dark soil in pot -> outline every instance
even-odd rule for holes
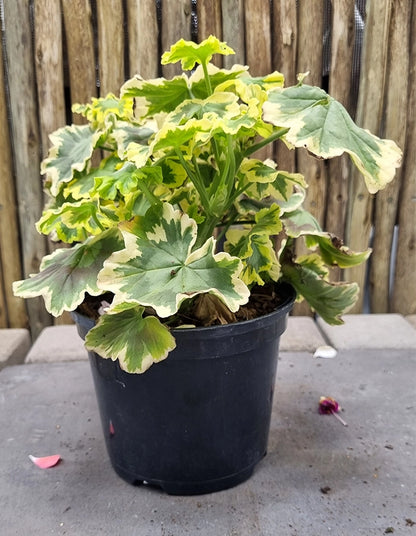
[[[121,370],[118,363],[89,352],[91,365],[107,448],[114,469],[124,479],[135,484],[145,483],[160,487],[168,493],[181,495],[207,493],[231,487],[249,478],[257,464],[266,454],[277,363],[279,340],[287,325],[287,318],[296,296],[291,286],[283,285],[279,290],[283,302],[276,311],[255,319],[219,326],[173,330],[178,346],[163,362],[154,365],[142,375],[129,374]],[[74,313],[79,332],[82,338],[94,324],[92,320]]]

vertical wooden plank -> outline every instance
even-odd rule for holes
[[[297,59],[297,72],[310,72],[305,83],[318,86],[322,86],[322,77],[323,63],[322,59],[323,39],[323,28],[324,6],[322,0],[316,0],[312,3],[308,0],[299,0],[298,7],[298,36]],[[298,149],[297,154],[297,170],[305,176],[309,185],[304,207],[313,214],[322,225],[324,220],[326,201],[326,170],[323,162],[309,155],[306,150]],[[295,305],[294,312],[298,315],[311,315],[309,306],[304,302]],[[299,243],[297,249],[299,255],[305,252]]]
[[[3,281],[3,277],[2,260],[0,256],[0,328],[4,329],[8,327],[8,323],[7,308],[5,300],[5,291]]]
[[[262,0],[251,0],[245,3],[245,30],[246,52],[246,62],[250,67],[250,73],[255,76],[261,76],[270,73],[272,64],[271,55],[271,13],[269,3]]]
[[[162,47],[163,51],[167,50],[178,40],[182,38],[189,41],[191,37],[191,24],[192,4],[191,0],[176,0],[173,2],[162,2]],[[166,65],[162,68],[164,77],[170,78],[182,72],[180,61],[179,63]]]
[[[312,2],[308,0],[299,0],[298,21],[298,39],[297,72],[310,72],[305,82],[311,85],[322,86],[322,71],[323,19],[324,9],[323,2],[319,0]],[[307,193],[307,197],[305,206],[318,220],[322,224],[324,219],[326,198],[326,176],[323,162],[307,154],[306,150],[298,150],[298,171],[306,176],[310,185]]]
[[[270,4],[260,0],[251,0],[245,3],[245,26],[246,48],[246,62],[250,69],[251,76],[262,76],[270,73],[272,69],[271,46],[271,15]],[[273,146],[268,146],[256,152],[253,156],[261,160],[273,157]]]
[[[226,68],[231,68],[233,64],[246,64],[245,55],[244,8],[244,0],[222,0],[221,4],[222,12],[222,39],[235,51],[235,55],[225,56],[223,59],[223,66]]]
[[[411,45],[409,67],[409,94],[407,106],[407,128],[403,167],[402,188],[400,199],[398,224],[399,222],[398,243],[395,270],[394,286],[392,302],[392,311],[404,314],[416,314],[416,189],[416,59],[416,40],[412,38]],[[413,5],[412,10],[410,35],[416,35],[416,6]]]
[[[89,102],[91,98],[97,96],[94,50],[92,20],[92,15],[89,0],[63,0],[62,5],[64,18],[65,34],[67,48],[71,103],[84,103]],[[80,123],[84,120],[79,115],[75,114],[73,119],[75,123]]]
[[[384,125],[383,136],[393,139],[404,149],[406,138],[409,59],[411,0],[397,0],[392,3],[386,84],[386,97],[384,117],[383,121]],[[397,215],[399,193],[401,186],[401,170],[398,170],[395,180],[376,196],[375,207],[373,253],[375,261],[371,264],[370,277],[371,299],[371,312],[376,313],[385,313],[390,311],[390,270],[393,236]]]
[[[60,4],[53,0],[36,0],[34,7],[34,29],[35,63],[38,99],[38,108],[42,149],[42,155],[46,156],[49,146],[49,134],[65,124],[64,70],[63,65],[63,41],[61,11]]]
[[[358,125],[368,129],[375,133],[379,133],[382,118],[387,59],[389,24],[392,0],[380,0],[376,2],[368,2],[368,8],[365,33],[356,121]],[[368,193],[361,175],[354,167],[351,173],[349,198],[347,211],[346,240],[350,247],[358,251],[366,249],[369,244],[372,220],[373,196]],[[366,272],[366,264],[348,270],[348,279],[359,284],[361,291],[359,300],[351,312],[362,313]],[[377,262],[377,258],[373,257],[371,262]]]
[[[100,91],[100,96],[103,97],[111,92],[118,96],[120,88],[124,81],[124,33],[123,0],[106,0],[105,2],[97,1],[98,49],[98,56]]]
[[[272,7],[272,69],[277,70],[283,73],[285,77],[285,85],[287,86],[296,84],[297,30],[297,12],[296,3],[291,0],[273,0]],[[283,143],[278,143],[276,149],[276,159],[279,169],[287,170],[294,173],[296,166],[296,152],[287,148]]]
[[[352,66],[355,30],[354,11],[354,4],[348,0],[332,0],[332,28],[331,51],[331,62],[329,78],[329,93],[340,102],[351,112]],[[328,164],[328,184],[327,205],[325,219],[325,228],[342,238],[344,237],[346,213],[348,197],[348,183],[350,171],[350,159],[345,155],[340,158],[330,160]],[[340,276],[340,271],[336,269],[336,276]]]
[[[20,247],[17,210],[14,186],[12,154],[10,139],[10,131],[8,123],[4,73],[3,72],[3,46],[0,38],[0,123],[2,127],[0,131],[0,270],[2,274],[0,281],[0,326],[5,327],[27,327],[28,320],[24,300],[14,297],[12,291],[12,282],[22,278],[22,268],[20,258]]]
[[[34,223],[39,219],[42,208],[42,188],[39,173],[40,157],[40,138],[37,117],[37,109],[34,66],[32,61],[33,55],[29,0],[16,0],[4,3],[5,40],[7,53],[8,77],[10,92],[10,107],[12,119],[12,132],[16,180],[24,273],[26,277],[30,274],[38,271],[40,261],[46,252],[46,239],[37,233]],[[50,324],[51,320],[45,309],[42,298],[27,300],[27,306],[32,333],[35,337],[44,326]]]
[[[156,4],[155,0],[127,0],[127,11],[129,50],[129,69],[131,77],[138,74],[144,78],[156,78],[158,75],[160,60],[160,51],[158,45],[158,30]]]
[[[211,35],[213,35],[222,41],[222,23],[221,0],[205,0],[197,2],[198,37],[198,41],[200,42]],[[219,67],[222,67],[223,56],[219,55],[214,55],[212,62]]]

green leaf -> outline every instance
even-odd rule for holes
[[[196,63],[203,65],[208,64],[214,54],[218,53],[222,55],[228,55],[236,53],[224,42],[219,41],[216,37],[211,35],[199,44],[181,39],[171,46],[170,50],[164,53],[161,60],[162,65],[164,65],[181,61],[183,71],[184,70],[192,70]]]
[[[137,147],[139,149],[148,145],[149,139],[154,133],[156,129],[156,126],[149,122],[144,126],[140,126],[125,122],[117,121],[111,135],[115,140],[117,147],[117,153],[120,159],[124,159],[127,153],[127,151],[133,147]]]
[[[55,316],[59,316],[64,311],[72,311],[83,301],[86,292],[92,295],[98,295],[102,293],[97,284],[97,274],[101,270],[104,261],[113,252],[122,247],[122,242],[117,230],[113,229],[97,237],[89,238],[83,244],[79,244],[71,248],[58,249],[44,258],[41,264],[39,273],[25,280],[14,282],[13,287],[14,294],[19,297],[28,298],[40,296],[44,297],[46,309]]]
[[[288,263],[282,264],[282,270],[284,279],[292,284],[299,296],[305,298],[311,307],[329,324],[337,325],[343,323],[341,316],[347,312],[355,303],[358,296],[359,288],[356,283],[330,283],[323,278],[323,274],[326,272],[318,256],[306,256],[298,259],[296,263]]]
[[[46,173],[48,177],[48,185],[52,194],[56,197],[62,184],[71,181],[73,178],[74,171],[83,171],[91,158],[96,143],[101,133],[93,131],[89,125],[77,126],[79,125],[65,126],[50,135],[50,139],[53,144],[49,151],[48,157],[43,160],[41,167],[41,174]]]
[[[113,115],[121,119],[133,119],[133,99],[129,98],[120,99],[110,92],[106,97],[96,98],[92,98],[91,103],[80,105],[82,104],[74,104],[72,107],[72,113],[78,113],[86,117],[89,122],[93,123],[97,126],[103,126],[106,118],[110,115]]]
[[[325,158],[331,158],[347,152],[363,175],[369,192],[374,193],[383,188],[393,179],[395,172],[401,161],[401,151],[393,141],[381,139],[355,124],[343,106],[320,88],[304,85],[300,85],[280,90],[270,91],[268,100],[263,106],[265,121],[281,127],[288,127],[290,131],[284,136],[288,142],[297,147],[305,147],[315,155]]]
[[[130,373],[143,373],[154,363],[165,359],[170,351],[174,349],[176,345],[174,338],[166,327],[162,325],[156,317],[151,316],[143,318],[144,307],[129,306],[125,309],[119,306],[119,312],[105,314],[101,316],[96,326],[89,331],[85,338],[86,348],[97,353],[103,358],[118,359],[121,368]]]
[[[248,286],[254,283],[263,285],[267,279],[276,281],[280,275],[279,263],[277,259],[273,243],[269,237],[276,235],[281,231],[282,227],[279,216],[280,211],[278,206],[275,204],[269,208],[265,208],[259,211],[255,216],[256,223],[250,227],[248,226],[244,229],[231,229],[227,231],[226,238],[225,249],[233,255],[242,259],[244,267],[241,277]]]
[[[371,248],[363,252],[355,252],[345,246],[339,238],[329,233],[321,233],[323,234],[306,236],[306,243],[307,247],[312,249],[317,246],[319,246],[321,256],[325,263],[329,265],[336,265],[343,269],[359,265],[367,260],[371,253]]]
[[[221,69],[210,63],[207,66],[208,74],[212,91],[215,91],[217,87],[226,82],[233,80],[237,78],[248,70],[248,67],[236,64],[231,67],[231,69]],[[200,64],[192,74],[189,79],[189,84],[191,88],[191,92],[194,97],[198,99],[204,99],[209,96],[206,84],[205,75],[202,67]]]
[[[50,209],[45,211],[37,224],[38,231],[47,235],[56,230],[59,239],[69,243],[84,240],[89,234],[98,235],[106,229],[115,226],[120,219],[120,209],[113,204],[107,206],[96,199],[83,199],[75,203],[65,203],[57,209]],[[70,230],[68,235],[67,233],[68,228]]]
[[[162,112],[169,113],[190,96],[187,79],[188,78],[184,75],[174,77],[171,81],[161,78],[150,80],[144,80],[139,77],[135,77],[128,81],[122,86],[121,91],[122,95],[126,97],[136,97],[136,103],[135,113],[137,118],[152,117]]]
[[[260,160],[254,159],[245,158],[240,166],[240,171],[246,178],[249,182],[253,182],[268,183],[273,182],[276,178],[279,172],[273,167],[268,165]]]
[[[282,221],[287,235],[294,238],[304,235],[321,234],[323,232],[318,222],[312,214],[300,207],[296,211],[285,213],[282,217]]]
[[[134,177],[134,172],[137,170],[133,163],[123,161],[114,156],[110,156],[102,161],[99,168],[95,168],[86,173],[75,173],[74,178],[65,188],[64,193],[67,196],[71,195],[75,200],[91,198],[94,194],[98,192],[101,198],[115,200],[119,191],[122,195],[126,195],[137,187],[137,181]]]
[[[209,292],[221,299],[234,312],[248,299],[249,290],[238,277],[242,268],[240,260],[225,253],[214,254],[215,241],[211,238],[199,249],[192,251],[197,235],[197,227],[196,222],[164,202],[161,215],[156,211],[146,213],[146,217],[120,226],[125,242],[125,249],[115,253],[109,258],[99,276],[99,287],[111,291],[115,294],[115,303],[126,301],[153,307],[161,318],[175,314],[182,302],[199,294]]]

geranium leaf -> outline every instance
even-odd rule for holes
[[[101,132],[94,132],[89,125],[71,125],[59,129],[50,135],[50,139],[53,144],[49,151],[48,157],[42,161],[41,173],[46,173],[48,177],[48,185],[52,194],[56,197],[62,184],[71,181],[73,177],[74,171],[83,171],[91,158],[96,142],[100,136]]]
[[[137,306],[124,308],[120,306],[118,312],[108,313],[101,316],[96,326],[87,333],[85,340],[87,349],[94,351],[104,358],[118,359],[121,368],[130,373],[143,373],[154,363],[163,360],[176,345],[174,338],[166,327],[162,325],[156,317],[152,316],[143,318],[144,307]]]
[[[219,297],[233,311],[248,300],[249,290],[238,277],[242,267],[240,260],[225,253],[214,254],[215,241],[211,238],[197,251],[191,251],[197,236],[197,227],[196,222],[167,203],[163,203],[161,215],[156,212],[147,214],[145,218],[125,224],[120,227],[124,237],[126,247],[109,258],[99,276],[99,286],[103,289],[112,291],[116,296],[116,303],[125,301],[153,307],[161,318],[175,314],[183,301],[202,293],[209,292]]]
[[[401,151],[393,141],[381,139],[355,124],[343,106],[320,88],[304,85],[299,85],[285,89],[270,91],[268,100],[263,106],[265,121],[277,126],[290,128],[285,137],[287,141],[297,147],[305,147],[315,155],[325,158],[331,158],[347,152],[363,175],[369,192],[374,193],[383,188],[393,179],[395,172],[401,161]]]
[[[99,127],[104,125],[106,117],[111,114],[121,119],[131,119],[133,115],[133,99],[129,98],[120,99],[110,92],[106,97],[94,98],[91,99],[91,103],[85,104],[74,104],[72,107],[72,112],[81,114],[88,119],[87,120]]]
[[[13,290],[16,296],[27,298],[42,296],[45,301],[46,309],[55,316],[59,316],[64,310],[72,312],[84,299],[86,291],[92,295],[98,295],[102,292],[97,285],[97,275],[103,265],[105,259],[109,257],[112,252],[122,248],[122,242],[117,230],[113,230],[105,232],[100,236],[87,239],[84,244],[78,244],[71,248],[58,249],[43,259],[39,273],[30,277],[26,280],[18,281],[13,284]]]
[[[84,240],[87,235],[100,235],[104,230],[116,225],[120,218],[120,208],[112,204],[111,208],[99,203],[98,199],[83,199],[74,203],[65,203],[57,209],[50,209],[45,211],[40,219],[37,223],[37,229],[42,233],[47,235],[53,231],[57,232],[58,238],[68,243]]]
[[[341,240],[329,233],[323,233],[318,235],[306,235],[306,246],[312,249],[316,246],[319,246],[321,256],[325,263],[329,265],[336,265],[342,268],[347,268],[359,265],[367,260],[371,253],[371,248],[363,252],[355,252],[343,244]]]
[[[341,316],[347,312],[355,303],[358,296],[359,288],[356,283],[330,283],[323,278],[323,273],[326,273],[325,269],[319,264],[317,255],[310,259],[306,256],[301,259],[299,258],[296,263],[288,263],[282,265],[282,271],[285,279],[293,285],[299,296],[305,298],[309,304],[328,324],[337,325],[343,323]]]
[[[121,94],[125,97],[136,97],[136,116],[140,118],[148,117],[152,117],[159,113],[164,112],[169,113],[190,96],[187,79],[185,75],[181,75],[169,80],[161,78],[150,80],[144,80],[139,77],[136,77],[129,80],[121,87]]]
[[[222,42],[212,35],[199,44],[181,39],[171,46],[170,50],[166,52],[162,55],[161,63],[164,65],[181,61],[182,69],[185,70],[192,70],[195,66],[196,63],[203,65],[207,64],[215,53],[218,53],[222,55],[228,55],[236,53],[224,42]]]
[[[280,273],[279,265],[274,248],[273,244],[270,237],[279,233],[282,228],[279,216],[280,211],[278,206],[275,204],[269,208],[265,208],[259,211],[255,216],[255,224],[245,229],[231,229],[226,234],[227,240],[225,244],[225,249],[234,255],[243,260],[244,268],[241,277],[248,286],[256,282],[261,285],[265,283],[265,277],[276,281]]]

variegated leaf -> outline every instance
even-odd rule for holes
[[[199,249],[192,251],[197,235],[196,222],[167,203],[163,203],[163,213],[157,217],[147,214],[145,218],[121,226],[126,248],[115,253],[107,260],[99,276],[99,286],[104,290],[111,290],[115,295],[115,303],[126,301],[153,307],[161,318],[175,314],[182,302],[199,294],[209,292],[220,298],[234,312],[248,299],[249,290],[238,277],[242,268],[240,260],[225,253],[214,254],[215,241],[211,238]]]
[[[150,138],[158,128],[154,122],[149,122],[142,126],[132,124],[127,122],[117,121],[113,130],[110,136],[115,140],[117,147],[117,153],[120,159],[125,159],[128,151],[130,151],[130,157],[134,147],[138,153],[139,152],[144,155]],[[146,161],[146,159],[144,159],[143,166]]]
[[[70,182],[73,178],[74,171],[83,171],[91,158],[95,145],[101,134],[100,132],[93,131],[89,125],[71,125],[59,129],[50,135],[50,139],[53,144],[49,151],[48,157],[43,160],[41,167],[41,173],[46,173],[48,178],[47,183],[52,195],[57,195],[63,183]]]
[[[284,279],[292,284],[299,296],[305,298],[309,304],[328,324],[337,325],[343,323],[341,316],[347,312],[355,303],[358,296],[359,288],[356,283],[331,283],[322,276],[326,271],[322,262],[317,255],[303,257],[296,262],[282,264],[282,270]]]
[[[225,248],[229,253],[242,259],[244,267],[241,277],[248,286],[254,283],[264,285],[266,279],[277,280],[280,274],[279,263],[277,259],[274,247],[270,237],[277,234],[281,231],[282,227],[279,216],[279,207],[275,204],[268,208],[262,209],[255,216],[255,224],[245,229],[231,229],[227,231],[226,236],[227,240],[225,244]]]
[[[36,225],[39,232],[47,235],[54,231],[56,232],[59,239],[65,242],[70,243],[83,240],[89,235],[99,235],[105,230],[116,225],[122,219],[122,209],[114,204],[105,206],[105,202],[100,203],[98,199],[83,199],[74,203],[65,203],[57,209],[50,209],[45,211]]]
[[[139,306],[132,307],[129,303],[128,308],[119,307],[118,312],[106,314],[101,316],[96,326],[87,333],[85,340],[87,349],[94,351],[104,358],[118,359],[121,368],[130,373],[143,373],[153,364],[166,358],[169,352],[175,348],[176,344],[174,338],[166,327],[165,328],[155,316],[143,317],[144,308]]]
[[[150,80],[144,80],[137,76],[129,80],[122,86],[121,91],[122,96],[127,97],[135,97],[136,103],[135,113],[138,118],[153,117],[157,114],[164,112],[169,113],[190,96],[187,77],[182,75],[169,80],[161,78]]]
[[[97,275],[103,265],[104,260],[109,257],[112,252],[116,251],[122,247],[122,241],[117,230],[113,229],[97,237],[87,239],[83,244],[79,244],[71,248],[58,249],[44,258],[41,264],[39,273],[25,280],[14,282],[13,287],[14,295],[26,298],[41,296],[44,298],[46,309],[55,316],[59,316],[64,311],[72,311],[83,301],[86,292],[92,295],[98,295],[102,293],[97,284]]]
[[[109,115],[113,115],[117,118],[127,120],[133,117],[133,98],[126,98],[120,99],[110,92],[106,97],[94,98],[91,99],[91,103],[85,104],[74,104],[72,107],[72,113],[78,113],[86,117],[89,122],[93,123],[96,127],[100,128],[104,126],[105,120]]]
[[[263,106],[265,121],[281,127],[288,127],[289,131],[285,136],[288,142],[297,147],[305,147],[315,155],[325,158],[331,158],[347,152],[363,175],[369,192],[374,193],[383,188],[392,180],[401,161],[401,151],[393,141],[381,139],[355,124],[343,106],[320,88],[304,85],[300,85],[280,90],[270,91],[268,100]]]
[[[137,181],[134,177],[134,172],[137,170],[133,163],[123,161],[114,156],[110,156],[102,161],[100,167],[92,169],[88,172],[80,173],[75,173],[73,180],[67,184],[64,190],[66,196],[71,196],[76,200],[84,198],[91,198],[97,191],[102,198],[115,200],[118,192],[126,195],[137,187]]]
[[[187,41],[181,39],[171,46],[170,50],[165,52],[162,56],[161,63],[164,65],[181,61],[182,69],[185,70],[192,70],[195,66],[197,64],[205,65],[209,63],[213,55],[217,53],[223,55],[228,55],[236,53],[224,42],[219,41],[216,37],[210,35],[209,37],[198,44],[191,41]]]

